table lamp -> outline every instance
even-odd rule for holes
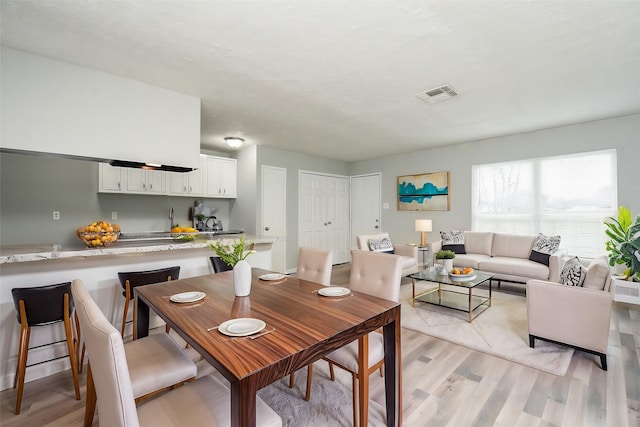
[[[427,247],[427,232],[432,231],[432,220],[426,219],[415,220],[415,231],[421,231],[421,240],[420,247]]]

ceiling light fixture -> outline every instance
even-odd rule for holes
[[[225,137],[224,139],[229,146],[233,148],[239,148],[245,140],[243,138],[235,137]]]

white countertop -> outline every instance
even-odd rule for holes
[[[53,261],[60,259],[79,257],[85,258],[90,257],[108,255],[135,254],[177,250],[191,249],[208,248],[210,242],[218,240],[237,240],[243,235],[237,234],[232,235],[221,235],[209,240],[205,240],[197,239],[193,241],[183,242],[117,242],[113,247],[91,248],[69,251],[60,251],[56,256],[52,256],[52,245],[39,245],[25,246],[19,249],[12,250],[9,248],[3,248],[3,253],[0,257],[0,265],[5,264],[48,260]],[[271,237],[244,235],[246,243],[265,244],[270,244],[284,239],[277,237]]]

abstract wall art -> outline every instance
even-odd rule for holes
[[[449,172],[442,172],[428,173],[416,175],[407,175],[398,177],[398,211],[405,211],[445,210],[449,210]]]

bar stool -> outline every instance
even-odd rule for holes
[[[232,266],[224,262],[220,257],[213,256],[209,257],[209,258],[215,273],[232,270],[233,268]]]
[[[133,272],[119,272],[118,275],[119,280],[124,290],[123,295],[125,298],[125,303],[123,312],[121,334],[124,337],[127,316],[130,302],[134,297],[133,289],[137,286],[151,284],[173,280],[177,280],[179,276],[180,266],[171,267],[153,270]],[[133,318],[134,330],[135,328],[135,309]],[[167,333],[169,328],[167,327]]]
[[[14,388],[17,388],[16,415],[20,413],[28,356],[31,328],[35,326],[42,326],[54,324],[60,322],[64,322],[66,340],[74,383],[76,400],[80,400],[80,396],[74,337],[71,319],[74,308],[70,282],[37,287],[23,288],[15,288],[11,290],[17,314],[17,319],[21,327],[16,373],[14,381]]]

